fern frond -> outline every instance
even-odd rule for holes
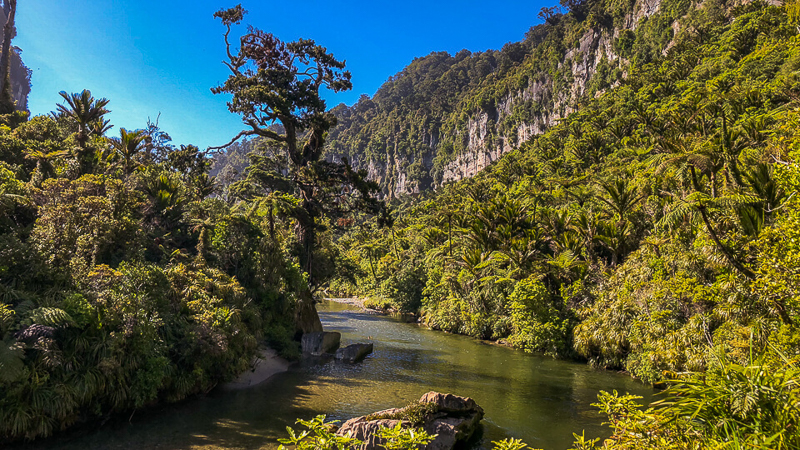
[[[674,205],[656,224],[657,228],[664,228],[673,229],[685,220],[694,221],[696,213],[697,212],[693,204],[681,202]]]
[[[757,204],[761,202],[761,200],[758,196],[743,194],[732,194],[720,197],[719,197],[710,201],[708,205],[720,208],[734,208],[750,204]]]
[[[73,318],[65,311],[59,308],[45,307],[37,308],[31,311],[29,318],[33,323],[52,327],[56,328],[64,326],[68,326],[74,323]]]

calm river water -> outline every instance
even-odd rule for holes
[[[511,437],[520,438],[534,448],[563,449],[570,447],[574,432],[586,431],[587,437],[606,437],[609,432],[602,424],[603,418],[592,405],[601,389],[639,394],[649,400],[654,390],[623,375],[591,369],[583,364],[555,360],[480,342],[467,337],[432,331],[394,318],[367,314],[349,305],[325,302],[319,308],[325,330],[342,332],[342,346],[355,342],[374,341],[375,351],[362,363],[351,365],[322,360],[297,363],[289,371],[253,388],[231,392],[215,391],[206,396],[136,414],[129,420],[121,420],[97,430],[48,441],[26,448],[45,449],[276,449],[276,438],[285,436],[285,426],[294,424],[295,418],[310,418],[317,414],[327,414],[330,419],[344,420],[386,408],[403,406],[432,390],[473,397],[485,411],[483,434],[475,447],[491,448],[491,441]]]

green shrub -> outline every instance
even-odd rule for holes
[[[361,446],[362,442],[349,436],[341,436],[336,434],[335,422],[325,422],[325,415],[319,415],[310,420],[297,419],[297,423],[302,425],[308,429],[296,433],[291,427],[286,427],[289,438],[277,439],[282,444],[278,450],[343,450],[350,449],[355,450]],[[423,429],[405,428],[399,422],[395,428],[389,428],[383,427],[378,431],[377,436],[384,441],[381,445],[388,450],[415,450],[431,442],[436,437],[427,434]]]
[[[509,338],[509,342],[516,347],[532,352],[537,351],[552,355],[565,355],[570,353],[571,349],[570,337],[572,333],[573,323],[564,312],[564,307],[558,308],[554,303],[542,282],[532,278],[528,278],[517,283],[509,299],[511,314],[512,333]]]

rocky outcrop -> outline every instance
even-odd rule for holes
[[[305,291],[300,293],[301,299],[296,303],[295,312],[295,323],[296,333],[299,334],[314,332],[322,332],[323,329],[321,321],[315,307],[315,303],[309,291]]]
[[[326,353],[331,353],[339,347],[341,338],[341,334],[338,332],[310,332],[302,335],[301,344],[303,353],[315,356],[320,356]]]
[[[416,193],[449,182],[471,177],[532,137],[546,131],[558,121],[576,110],[584,99],[601,94],[606,89],[616,86],[627,73],[629,50],[620,50],[619,40],[640,39],[635,32],[643,23],[653,23],[653,15],[673,13],[661,11],[661,0],[634,0],[613,23],[577,25],[565,31],[557,25],[539,25],[531,29],[528,38],[520,44],[528,54],[515,62],[514,68],[501,73],[499,69],[499,53],[479,53],[465,56],[433,54],[416,60],[386,83],[372,99],[365,96],[352,107],[337,107],[335,112],[341,124],[331,132],[328,159],[347,158],[355,168],[366,170],[369,179],[378,183],[387,197]],[[464,75],[458,70],[478,70],[486,62],[494,67],[475,78],[454,93],[452,85]],[[556,62],[543,62],[532,42],[545,43],[560,53]],[[546,42],[549,33],[572,35],[578,29],[583,33],[565,42],[563,48]],[[447,93],[452,102],[438,109],[430,104],[437,88]],[[674,16],[658,18],[677,32],[679,23]],[[419,89],[413,84],[427,74],[440,72],[450,76],[425,78]],[[494,83],[491,89],[477,89],[481,83]],[[471,66],[460,63],[470,58],[478,62]],[[415,72],[417,66],[426,66],[430,72]],[[669,42],[657,51],[665,52],[671,46]],[[410,103],[406,98],[418,98]]]
[[[588,29],[578,41],[576,47],[567,50],[559,67],[559,71],[570,76],[571,82],[557,89],[551,78],[534,79],[521,89],[509,92],[492,108],[487,111],[479,111],[469,119],[464,131],[468,149],[444,166],[442,182],[455,181],[473,176],[481,170],[532,137],[543,133],[557,122],[575,111],[579,101],[586,96],[589,84],[603,62],[614,68],[624,68],[626,61],[615,52],[613,44],[622,30],[635,30],[641,20],[658,12],[661,0],[638,2],[632,13],[626,17],[623,27],[616,29]],[[541,105],[546,106],[529,115],[529,119],[517,121],[510,131],[504,135],[498,131],[496,125],[514,114],[516,110],[530,109],[530,105]]]
[[[12,39],[10,62],[9,66],[11,83],[11,92],[18,111],[28,111],[28,96],[31,90],[31,76],[32,72],[23,62],[21,58],[22,50],[15,46]],[[4,25],[6,22],[6,14],[4,9],[0,8],[0,20]],[[16,25],[14,32],[16,35]],[[3,37],[0,37],[1,42]]]
[[[356,343],[343,348],[336,349],[335,358],[338,360],[349,363],[353,363],[361,361],[368,355],[373,352],[373,343],[366,344],[360,343]]]
[[[364,442],[360,450],[381,449],[383,441],[376,435],[381,428],[395,428],[399,422],[403,427],[423,428],[429,435],[437,435],[435,439],[425,446],[423,450],[452,450],[458,443],[467,441],[478,428],[485,412],[470,398],[434,392],[424,394],[418,402],[404,408],[383,410],[369,415],[351,419],[344,423],[336,433],[343,436],[348,435]]]
[[[435,404],[440,412],[460,414],[470,413],[479,411],[482,417],[483,411],[474,400],[468,397],[462,397],[451,394],[444,394],[432,391],[423,395],[419,402],[422,403],[431,403]]]

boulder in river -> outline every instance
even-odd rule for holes
[[[301,345],[303,353],[307,353],[316,356],[320,356],[326,353],[330,353],[337,349],[340,344],[341,334],[338,332],[310,332],[302,335]]]
[[[300,292],[300,298],[296,305],[295,312],[295,326],[297,335],[314,332],[322,332],[323,329],[321,321],[314,305],[315,303],[309,291],[305,290]]]
[[[356,343],[337,350],[336,349],[335,358],[344,362],[353,363],[361,361],[368,355],[373,352],[373,343],[366,344],[360,343]]]
[[[428,392],[417,402],[402,408],[390,409],[351,419],[345,422],[337,432],[340,436],[349,435],[364,442],[359,450],[373,450],[382,448],[382,440],[376,434],[381,427],[394,428],[399,422],[404,427],[422,428],[430,435],[438,435],[435,439],[425,446],[423,450],[452,450],[458,443],[467,441],[479,427],[484,411],[470,398],[434,392]]]

